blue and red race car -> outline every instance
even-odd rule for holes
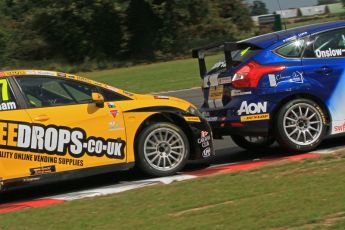
[[[230,135],[236,144],[247,149],[256,149],[269,146],[276,140],[284,148],[295,151],[308,151],[314,149],[327,136],[345,133],[345,21],[332,22],[305,26],[263,35],[234,43],[228,42],[193,50],[193,57],[198,58],[200,73],[203,80],[203,87],[204,101],[201,111],[210,123],[215,137]],[[205,62],[205,53],[220,48],[224,49],[225,59],[217,63],[207,72]]]

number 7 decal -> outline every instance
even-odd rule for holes
[[[7,80],[5,79],[0,79],[2,99],[3,101],[7,101],[9,100],[8,85]]]

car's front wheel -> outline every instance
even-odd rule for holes
[[[258,151],[263,150],[266,148],[267,148],[273,144],[275,140],[274,139],[270,137],[258,136],[248,136],[232,135],[231,137],[235,144],[244,149],[252,151]]]
[[[307,99],[296,99],[289,102],[283,106],[280,110],[277,115],[276,122],[276,135],[277,139],[281,146],[289,150],[298,151],[309,151],[317,147],[321,142],[325,134],[326,130],[326,122],[325,115],[323,111],[318,104],[311,100]]]
[[[140,134],[137,147],[136,162],[137,165],[141,171],[152,176],[165,176],[172,175],[181,170],[186,164],[189,154],[189,141],[183,130],[174,124],[163,122],[148,125]]]

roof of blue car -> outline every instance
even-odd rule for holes
[[[305,35],[318,32],[321,31],[339,27],[344,26],[345,26],[345,20],[340,20],[342,21],[336,21],[324,23],[314,24],[304,26],[276,32],[262,35],[244,40],[240,41],[241,42],[249,43],[262,48],[266,48],[271,45],[279,41],[281,41],[287,39],[291,37],[300,35],[305,34]]]

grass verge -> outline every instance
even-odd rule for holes
[[[337,13],[335,14],[318,15],[312,16],[308,16],[293,18],[289,19],[285,19],[286,24],[287,28],[288,29],[296,27],[302,26],[319,23],[335,21],[340,20],[344,20],[345,18],[345,14],[343,13]]]
[[[145,65],[140,65],[132,67],[90,72],[78,73],[79,75],[88,77],[96,81],[102,82],[130,91],[141,93],[157,92],[171,90],[184,89],[202,85],[201,84],[201,80],[199,76],[197,60],[195,59],[186,59],[182,60],[178,60]],[[221,59],[221,55],[215,55],[206,58],[206,60],[209,66]]]
[[[283,163],[249,171],[245,171],[219,175],[166,185],[159,185],[119,194],[68,202],[63,204],[34,209],[0,215],[0,229],[16,230],[27,229],[150,229],[310,229],[345,229],[345,185],[344,181],[345,171],[345,153],[341,154],[332,155],[295,162]]]

